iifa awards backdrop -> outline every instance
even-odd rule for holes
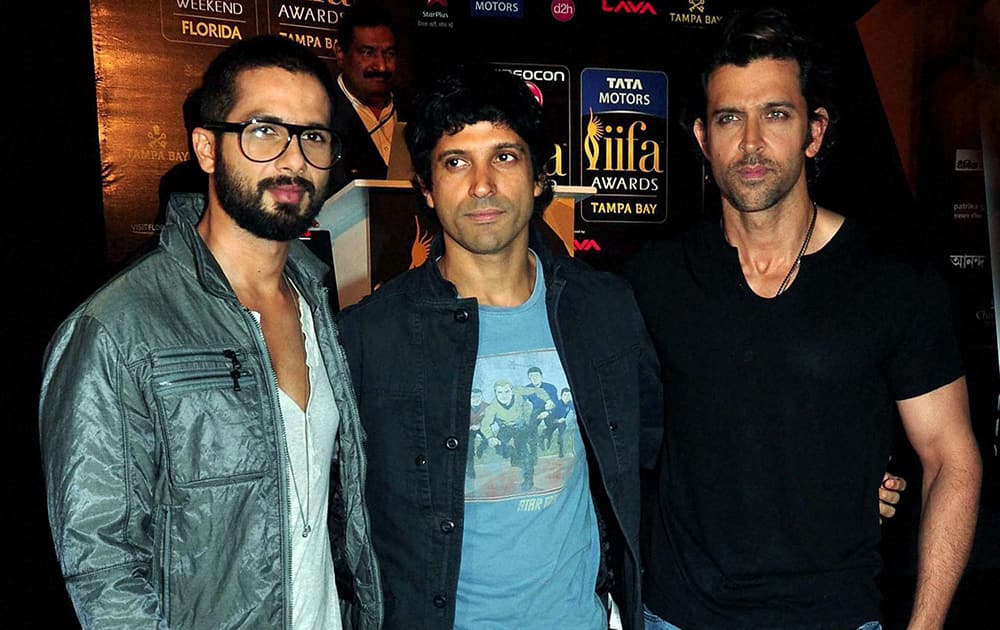
[[[557,138],[549,174],[559,184],[596,186],[598,194],[578,205],[575,220],[575,250],[598,266],[615,268],[644,241],[663,233],[671,216],[701,212],[701,170],[673,108],[685,102],[684,93],[697,86],[694,73],[711,38],[718,31],[730,4],[716,0],[552,2],[415,0],[409,3],[385,3],[395,18],[401,55],[397,83],[404,95],[412,77],[445,60],[470,59],[492,62],[526,80],[545,110]],[[184,100],[213,56],[232,42],[263,33],[279,33],[309,46],[336,70],[332,47],[341,16],[354,0],[96,0],[91,3],[102,165],[104,206],[110,262],[118,265],[151,240],[162,220],[158,190],[163,174],[190,159],[187,133],[181,113]]]
[[[577,205],[573,237],[575,253],[595,266],[614,270],[645,241],[712,209],[718,195],[705,194],[703,169],[685,124],[691,119],[699,88],[698,71],[732,7],[747,4],[730,0],[537,0],[413,0],[384,3],[394,16],[401,55],[396,81],[401,94],[407,94],[414,78],[452,60],[490,61],[524,78],[543,105],[557,138],[549,175],[559,184],[594,186],[598,194]],[[95,0],[91,3],[101,151],[104,208],[110,263],[119,265],[152,238],[160,221],[160,177],[190,157],[182,113],[185,96],[195,86],[208,62],[227,44],[261,33],[280,33],[308,45],[337,71],[332,48],[341,15],[355,0]],[[841,136],[842,154],[857,153],[828,169],[831,176],[814,191],[822,203],[879,225],[910,213],[910,196],[854,23],[873,2],[810,3],[804,19],[820,26],[842,69],[846,133]],[[787,7],[803,12],[793,1]]]

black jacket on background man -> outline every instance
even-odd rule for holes
[[[334,110],[332,127],[342,140],[343,151],[341,160],[331,170],[330,192],[334,193],[354,179],[385,179],[387,175],[387,167],[363,122],[357,113],[348,97],[338,85],[334,90],[335,99],[333,106]]]

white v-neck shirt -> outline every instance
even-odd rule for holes
[[[339,413],[318,345],[314,323],[309,306],[296,289],[299,302],[300,322],[304,337],[309,381],[309,396],[305,411],[279,387],[279,401],[288,456],[286,467],[289,500],[288,517],[292,551],[292,628],[296,630],[340,630],[342,626],[327,524],[329,485],[333,450],[339,423]],[[306,507],[306,489],[308,487],[310,535],[303,537],[304,524],[302,514]],[[306,446],[305,431],[309,430],[309,474],[306,473]]]

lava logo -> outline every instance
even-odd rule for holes
[[[602,11],[608,13],[650,14],[657,15],[657,11],[650,1],[642,1],[620,0],[616,2],[615,0],[602,0]]]
[[[574,239],[573,242],[574,251],[593,251],[600,252],[601,248],[595,240],[591,239],[586,239],[580,240]]]

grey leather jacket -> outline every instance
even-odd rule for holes
[[[40,434],[53,540],[71,598],[84,628],[289,628],[291,584],[290,499],[276,380],[258,322],[238,301],[221,270],[195,229],[204,201],[199,195],[174,196],[159,247],[110,281],[71,314],[54,335],[47,352],[40,408]],[[331,537],[346,628],[379,629],[382,613],[380,578],[370,538],[369,518],[364,499],[366,468],[362,431],[345,361],[321,281],[326,267],[295,241],[285,269],[312,308],[317,336],[338,405],[340,423],[331,488]]]

